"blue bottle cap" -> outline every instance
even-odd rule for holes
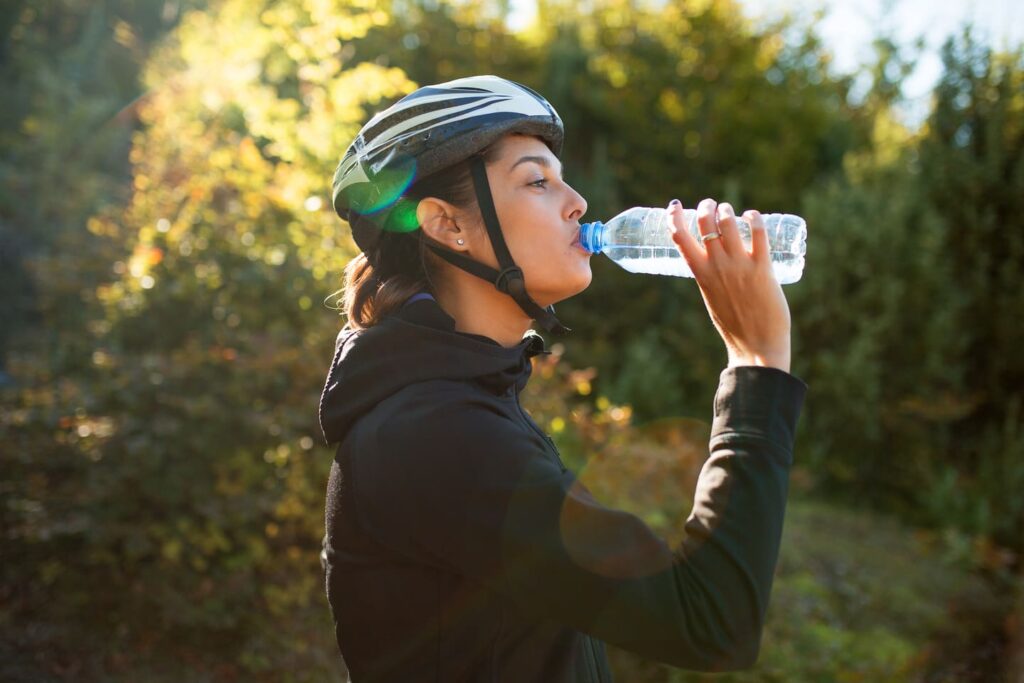
[[[581,224],[580,231],[580,243],[583,248],[593,254],[601,252],[601,241],[604,225],[601,221],[595,221],[593,222]]]

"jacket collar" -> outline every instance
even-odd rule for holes
[[[505,347],[485,336],[455,331],[455,320],[444,311],[431,296],[411,300],[369,329],[343,328],[337,338],[334,356],[320,401],[320,420],[327,444],[341,441],[358,418],[392,395],[412,384],[435,380],[448,380],[470,383],[498,397],[524,389],[532,371],[531,357],[549,353],[540,335],[530,329],[517,346]]]
[[[487,344],[501,348],[521,349],[521,353],[528,358],[538,355],[548,355],[552,352],[547,350],[543,338],[533,330],[529,330],[524,336],[522,341],[516,347],[504,347],[496,341],[487,336],[464,332],[456,331],[456,321],[444,311],[433,296],[426,292],[421,292],[410,297],[394,316],[404,321],[452,333]]]

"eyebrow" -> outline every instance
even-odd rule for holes
[[[515,169],[519,165],[528,162],[534,162],[546,168],[551,168],[552,165],[548,157],[541,156],[524,156],[514,163],[510,169],[510,172]],[[562,174],[560,168],[560,177]]]

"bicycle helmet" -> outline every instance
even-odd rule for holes
[[[492,75],[480,75],[422,87],[372,117],[348,147],[334,175],[332,193],[335,212],[350,224],[355,242],[366,253],[375,247],[382,232],[409,233],[419,229],[415,202],[402,196],[414,180],[469,159],[475,194],[501,271],[428,241],[427,247],[454,266],[494,284],[498,290],[512,297],[523,310],[547,331],[563,334],[569,331],[554,315],[554,306],[542,308],[527,295],[522,270],[515,264],[507,248],[494,207],[481,152],[509,132],[534,135],[542,139],[557,157],[561,154],[564,135],[563,123],[554,108],[540,95],[524,85]]]

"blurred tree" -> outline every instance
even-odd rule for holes
[[[47,662],[75,675],[83,664],[65,659],[63,634],[89,625],[78,623],[88,592],[103,584],[103,576],[58,596],[54,592],[55,578],[64,571],[73,573],[87,530],[90,462],[68,442],[78,438],[73,422],[91,408],[89,387],[107,379],[101,373],[87,374],[94,354],[89,326],[95,317],[95,285],[116,276],[109,270],[120,247],[83,229],[90,215],[127,198],[128,150],[140,88],[138,73],[153,44],[176,24],[180,8],[202,5],[202,0],[179,2],[125,0],[85,3],[74,0],[41,0],[37,2],[5,1],[0,17],[0,90],[5,98],[0,117],[0,390],[4,391],[0,406],[0,466],[4,503],[0,508],[0,525],[4,530],[4,562],[0,564],[0,640],[13,644],[14,650],[46,653]],[[98,434],[106,433],[107,422],[96,423]],[[12,379],[1,372],[9,360]]]
[[[44,0],[37,2],[6,1],[0,24],[0,89],[6,98],[0,117],[0,258],[5,264],[0,290],[0,371],[9,345],[20,335],[29,335],[34,346],[45,346],[55,369],[82,356],[79,331],[87,324],[80,298],[94,283],[109,277],[110,253],[100,254],[105,246],[82,229],[87,218],[109,202],[122,200],[127,171],[127,150],[140,90],[137,75],[154,42],[175,25],[181,9],[204,4],[203,0],[176,2],[125,0],[85,3],[68,0]]]
[[[79,192],[95,215],[75,237],[52,248],[69,266],[79,318],[63,322],[76,345],[58,349],[76,363],[54,361],[20,368],[16,410],[3,413],[5,487],[11,503],[3,508],[7,555],[21,558],[3,569],[9,624],[33,617],[50,630],[53,668],[72,666],[85,681],[128,672],[151,679],[180,659],[199,677],[263,676],[263,680],[320,680],[338,670],[318,560],[328,456],[314,445],[320,441],[315,402],[337,326],[332,317],[313,313],[330,275],[338,274],[355,247],[343,240],[329,200],[330,171],[369,111],[415,87],[399,69],[347,64],[345,44],[390,18],[374,3],[269,2],[259,9],[242,0],[224,0],[211,12],[186,12],[168,43],[151,56],[137,108],[143,127],[130,143],[130,193],[118,207],[110,190],[65,182],[67,152],[52,151],[47,186]],[[54,134],[71,135],[74,128],[44,117]],[[86,183],[103,178],[89,162],[82,161]],[[100,249],[72,249],[90,234]],[[104,139],[85,136],[80,143],[103,149]],[[60,263],[46,260],[41,274],[58,273]],[[47,296],[62,291],[46,279]]]
[[[873,87],[864,101],[874,125],[869,148],[847,155],[843,174],[807,192],[802,206],[810,227],[808,267],[801,283],[787,291],[794,314],[795,353],[817,397],[809,403],[800,446],[829,495],[892,510],[923,524],[950,525],[1019,551],[1024,543],[1024,503],[1017,493],[1024,485],[1021,401],[1024,371],[1016,350],[1024,340],[1020,317],[1024,272],[1024,240],[1019,229],[1024,189],[1024,145],[1021,52],[997,55],[975,43],[968,33],[944,47],[946,70],[936,90],[933,113],[920,132],[909,131],[895,119],[898,83],[908,72],[891,42],[879,39]]]
[[[994,537],[1003,544],[1024,550],[1024,460],[1024,359],[1019,352],[1024,346],[1024,238],[1021,217],[1024,213],[1024,48],[1001,54],[978,43],[966,28],[961,36],[949,39],[942,50],[945,71],[935,91],[934,106],[920,145],[922,177],[929,202],[948,225],[943,246],[951,263],[950,289],[965,303],[957,309],[956,330],[964,349],[958,363],[963,380],[959,388],[965,410],[955,416],[946,464],[963,485],[955,505],[969,531]]]

